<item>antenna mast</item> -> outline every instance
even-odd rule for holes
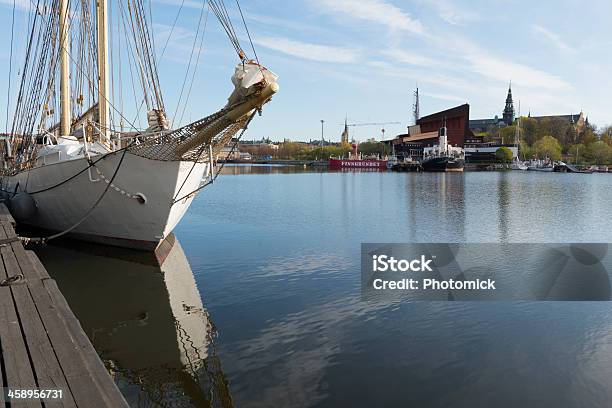
[[[514,143],[516,148],[517,147],[518,148],[520,140],[520,128],[521,124],[520,107],[520,102],[519,100],[518,114],[517,123],[515,131],[515,138]]]
[[[420,117],[420,106],[419,95],[419,91],[418,87],[417,87],[414,93],[415,102],[414,103],[413,108],[414,124],[416,125]]]

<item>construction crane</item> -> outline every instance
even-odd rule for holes
[[[344,124],[340,124],[345,126],[345,131],[342,136],[342,140],[348,142],[348,127],[355,127],[378,126],[382,126],[381,133],[381,143],[385,138],[385,130],[384,126],[389,125],[401,125],[401,122],[392,122],[360,123],[356,123],[348,124],[346,120]]]
[[[383,122],[379,123],[359,123],[347,124],[343,123],[339,125],[345,125],[351,127],[371,126],[377,126],[394,125],[398,125],[402,123],[400,122]]]

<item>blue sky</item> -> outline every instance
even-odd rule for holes
[[[515,102],[520,100],[522,112],[535,115],[576,113],[582,109],[593,123],[602,126],[612,123],[609,101],[612,90],[609,68],[612,64],[612,32],[607,21],[612,14],[612,3],[604,1],[547,1],[489,0],[485,1],[447,0],[292,0],[242,0],[241,4],[261,62],[279,75],[281,91],[251,126],[245,139],[260,138],[306,140],[320,137],[320,120],[324,118],[326,139],[339,140],[345,115],[352,122],[402,122],[387,126],[387,136],[402,132],[411,122],[412,94],[417,83],[421,91],[421,111],[423,115],[466,102],[470,103],[472,119],[501,115],[508,84],[512,80]],[[223,105],[232,88],[230,77],[237,59],[219,24],[211,12],[205,36],[203,51],[183,123],[187,123],[215,111]],[[159,67],[168,111],[175,109],[203,3],[196,0],[187,0]],[[0,48],[0,130],[5,128],[7,76],[12,0],[0,0],[1,43]],[[158,46],[166,41],[182,0],[153,0],[154,32]],[[245,51],[252,55],[234,1],[226,1]],[[22,37],[25,30],[27,0],[17,0],[17,33]],[[353,135],[359,140],[380,136],[380,126],[355,128]],[[17,46],[17,55],[24,48]]]

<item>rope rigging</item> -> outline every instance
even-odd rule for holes
[[[100,205],[111,188],[128,198],[133,198],[145,205],[147,198],[136,189],[141,185],[126,178],[114,184],[129,150],[131,163],[144,163],[143,159],[180,162],[181,172],[176,174],[176,182],[182,182],[178,191],[169,193],[164,203],[171,206],[188,198],[215,181],[223,170],[224,162],[216,173],[214,156],[233,140],[232,155],[254,117],[278,90],[275,74],[261,67],[240,3],[236,1],[257,65],[252,60],[248,61],[223,0],[203,1],[187,67],[173,119],[183,120],[195,80],[203,48],[210,11],[214,13],[242,62],[232,80],[235,86],[227,104],[216,113],[174,130],[162,125],[166,113],[160,84],[155,39],[152,34],[153,20],[151,5],[146,6],[143,0],[116,0],[117,7],[106,8],[106,4],[97,0],[29,0],[38,2],[28,27],[27,46],[11,130],[11,150],[0,177],[0,190],[14,197],[19,193],[34,195],[50,191],[81,177],[72,185],[63,188],[60,193],[80,191],[88,179],[82,174],[90,170],[89,181],[106,183],[90,207],[85,204],[70,217],[65,230],[48,236],[22,239],[28,242],[44,243],[72,232],[87,220]],[[135,94],[139,84],[143,102],[150,110],[147,116],[149,126],[143,133],[130,123],[136,132],[123,134],[122,72],[130,71],[135,102],[140,99]],[[73,167],[63,166],[64,172],[53,173],[42,165],[55,163],[48,155],[57,153],[57,163],[69,161],[76,163]],[[96,163],[113,157],[118,162],[111,177],[106,177]],[[163,57],[184,4],[183,0],[162,51]],[[117,31],[106,32],[107,15],[117,22]],[[201,173],[192,174],[196,165],[209,164],[206,181],[201,181],[206,167],[201,167]],[[193,163],[186,177],[182,180],[183,164],[189,160]],[[177,199],[186,184],[190,190],[199,184],[195,190]],[[119,109],[116,105],[116,77],[119,82]],[[23,178],[11,177],[22,171],[31,169]],[[157,114],[159,127],[155,127],[150,113]],[[50,196],[38,195],[37,202],[42,204]],[[92,167],[99,174],[98,180],[91,177]],[[110,54],[106,50],[106,37],[110,38]],[[41,4],[48,1],[50,6],[41,12]],[[116,120],[121,122],[121,132],[116,131]],[[9,67],[9,101],[12,67]],[[58,121],[58,108],[61,104],[63,110]],[[51,177],[36,178],[40,174],[48,173]],[[88,151],[88,143],[99,143]],[[66,177],[69,167],[76,173]],[[121,66],[123,54],[128,67]],[[143,170],[138,173],[148,176],[149,171]],[[14,33],[14,8],[11,38]],[[97,129],[99,140],[93,139]],[[208,160],[203,156],[208,151]]]
[[[122,54],[125,53],[130,61],[126,64],[131,77],[139,77],[144,104],[150,109],[166,112],[159,82],[158,61],[155,55],[155,44],[151,34],[152,12],[150,7],[145,7],[144,0],[116,0],[117,7],[110,10],[112,20],[113,13],[124,29],[117,29],[116,34],[111,30],[111,40],[123,45],[116,51],[111,46],[110,58],[120,60],[110,70],[113,86],[111,95],[98,95],[98,82],[97,19],[93,16],[96,0],[67,0],[69,9],[64,24],[68,33],[67,54],[72,71],[70,91],[72,126],[83,123],[95,122],[95,103],[98,98],[105,98],[113,115],[105,129],[114,130],[116,120],[120,120],[122,130],[124,119],[138,133],[138,128],[123,115],[123,97],[121,92]],[[50,134],[57,136],[59,124],[58,115],[59,86],[60,56],[63,45],[59,40],[60,14],[60,0],[50,0],[49,7],[43,7],[44,0],[30,0],[36,12],[28,14],[29,22],[23,69],[20,80],[10,132],[11,147],[6,164],[11,167],[2,173],[9,175],[35,165],[42,136]],[[195,80],[204,44],[209,12],[213,11],[243,63],[246,58],[224,0],[209,0],[203,2],[197,29],[174,117],[180,124],[185,115]],[[242,10],[238,0],[235,0],[255,57],[259,61]],[[184,4],[183,0],[162,50],[162,57],[166,50]],[[119,98],[121,106],[117,107],[107,98],[115,99],[115,72],[119,79]],[[8,102],[10,97],[12,67],[9,70],[9,83]],[[130,81],[136,102],[135,81]],[[205,5],[208,5],[205,19],[203,18]],[[7,103],[7,128],[9,111]],[[14,34],[14,21],[11,29]],[[113,132],[122,138],[121,133]],[[231,132],[236,130],[232,125]]]
[[[217,18],[221,24],[229,39],[240,59],[244,61],[246,58],[245,54],[241,46],[240,47],[240,42],[232,23],[227,9],[223,0],[208,0],[210,7]]]
[[[176,117],[180,109],[181,103],[191,68],[194,53],[200,32],[201,28],[202,20],[204,16],[204,10],[206,2],[203,2],[199,18],[198,24],[191,51],[185,75],[179,96],[176,109],[171,122],[175,122]],[[207,11],[203,29],[202,32],[202,36],[195,65],[193,69],[193,73],[192,80],[189,87],[189,94],[194,81],[200,57],[208,20],[208,11]],[[185,106],[183,113],[187,106],[189,95],[185,98]],[[208,10],[210,10],[209,6]],[[181,119],[182,121],[182,114]]]
[[[13,45],[14,39],[15,16],[16,6],[16,0],[13,0],[13,5],[11,25],[11,29],[10,50],[9,59],[8,82],[7,98],[6,115],[6,124],[5,122],[6,131],[8,132],[9,121],[10,101],[11,94],[12,74]]]

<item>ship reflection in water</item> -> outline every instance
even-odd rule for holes
[[[179,242],[175,242],[161,266],[152,256],[136,252],[70,243],[71,249],[61,246],[51,246],[40,249],[37,253],[52,277],[56,280],[63,294],[129,403],[133,406],[209,406],[228,407],[233,405],[229,388],[213,343],[215,331],[209,316],[203,305],[192,271]]]

